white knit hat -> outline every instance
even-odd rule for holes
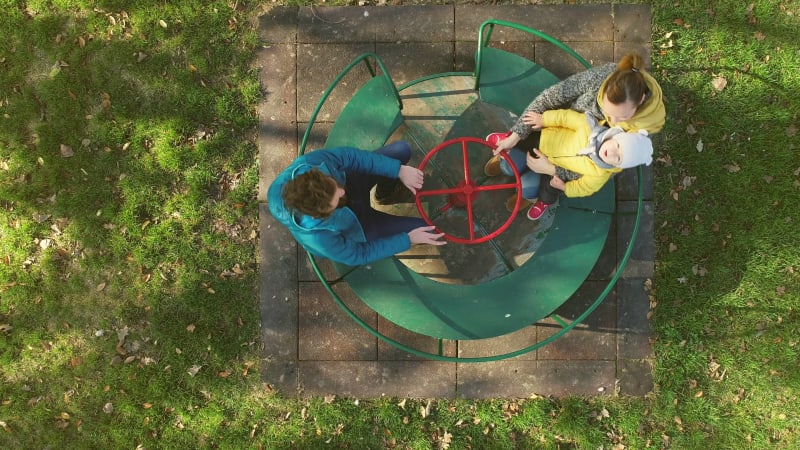
[[[620,151],[621,161],[618,167],[623,168],[632,168],[643,164],[650,165],[652,161],[653,147],[651,139],[647,135],[647,130],[641,130],[637,132],[618,133],[611,138],[618,141]]]

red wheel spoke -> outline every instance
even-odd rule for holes
[[[455,187],[451,188],[441,189],[435,190],[417,191],[417,195],[420,196],[445,195],[455,193],[460,193],[465,190],[461,187]]]
[[[466,140],[462,140],[462,159],[464,170],[464,179],[466,183],[470,183],[471,181],[469,169],[468,149]]]
[[[468,196],[467,199],[467,206],[466,206],[468,214],[469,240],[473,241],[475,240],[474,229],[474,217],[473,213],[472,200],[471,196]]]
[[[480,191],[489,191],[509,189],[515,189],[518,187],[517,184],[509,183],[510,184],[487,185],[478,186],[473,190]]]

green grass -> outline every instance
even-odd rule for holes
[[[667,125],[658,138],[655,186],[657,263],[652,292],[656,390],[645,399],[621,397],[469,401],[461,400],[383,399],[369,401],[323,398],[300,400],[279,396],[259,381],[257,238],[255,107],[262,93],[252,63],[258,40],[253,24],[260,6],[242,1],[0,1],[0,247],[0,448],[367,448],[718,449],[800,448],[798,356],[800,249],[796,243],[800,214],[794,202],[800,192],[797,131],[800,127],[799,4],[784,0],[752,2],[653,1],[653,70],[667,98]]]

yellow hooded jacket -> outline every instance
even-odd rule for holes
[[[589,196],[600,190],[612,175],[623,170],[619,168],[605,169],[598,166],[587,156],[579,153],[588,146],[591,129],[585,114],[571,110],[550,110],[543,113],[543,128],[541,132],[540,145],[539,149],[548,159],[554,165],[581,175],[578,179],[566,182],[566,188],[565,193],[567,197],[578,197]]]

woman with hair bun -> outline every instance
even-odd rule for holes
[[[526,150],[524,143],[520,146],[517,145],[534,131],[542,128],[542,113],[548,110],[559,109],[569,109],[592,114],[600,125],[622,128],[625,132],[645,130],[651,135],[660,131],[665,123],[665,110],[662,97],[662,91],[657,81],[645,70],[643,58],[639,54],[631,53],[624,56],[618,64],[611,63],[591,68],[573,75],[546,89],[532,101],[511,129],[505,133],[491,133],[486,140],[497,147],[496,153],[516,147]]]
[[[485,138],[494,147],[493,156],[484,167],[485,174],[491,177],[511,173],[499,153],[506,150],[523,176],[523,206],[532,205],[527,215],[530,220],[537,220],[557,198],[557,193],[566,190],[567,182],[581,177],[568,167],[549,167],[544,171],[544,161],[537,161],[542,128],[546,125],[543,114],[547,111],[567,109],[585,113],[590,127],[603,127],[627,133],[655,134],[661,130],[665,121],[665,110],[662,97],[662,91],[657,81],[645,70],[643,58],[639,54],[631,53],[624,56],[618,64],[610,63],[579,72],[544,90],[530,103],[510,131],[503,133],[492,133]],[[515,195],[506,201],[506,209],[512,211],[517,200]],[[552,191],[554,195],[543,195],[550,200],[542,201],[543,191]],[[649,158],[652,153],[652,144],[650,144],[650,155],[637,155]]]

